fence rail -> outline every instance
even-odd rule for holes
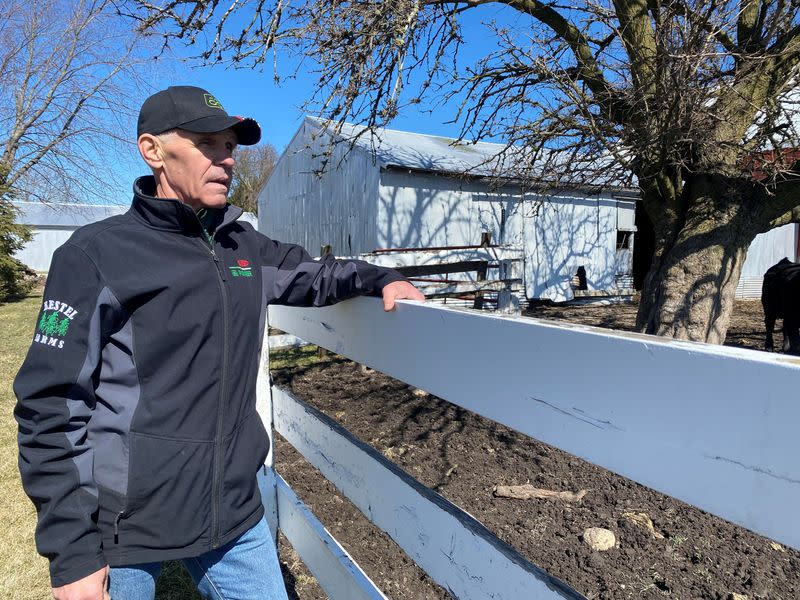
[[[800,414],[796,391],[800,378],[800,359],[732,348],[667,340],[576,325],[566,325],[404,302],[392,313],[384,313],[378,299],[361,298],[323,309],[270,308],[270,323],[282,330],[343,355],[533,437],[790,546],[800,549],[800,521],[794,517],[800,498],[800,442],[795,432]],[[579,594],[526,561],[462,511],[423,486],[329,420],[281,390],[274,389],[268,419],[274,415],[275,427],[378,526],[392,536],[433,578],[462,598],[520,598],[520,588],[533,598],[581,598]],[[439,544],[447,544],[455,532],[465,540],[443,562]],[[475,586],[484,569],[486,586]]]

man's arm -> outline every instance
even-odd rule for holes
[[[24,489],[35,505],[38,515],[36,542],[38,551],[50,560],[51,581],[54,589],[80,580],[103,569],[106,565],[100,534],[93,519],[98,509],[98,494],[93,478],[93,451],[87,435],[87,425],[95,403],[93,382],[100,360],[101,340],[105,323],[111,319],[108,289],[103,287],[95,265],[81,249],[68,242],[54,254],[31,347],[13,385],[18,401],[14,413],[18,422],[19,466]]]
[[[266,277],[269,283],[266,290],[268,303],[302,306],[324,306],[359,295],[383,295],[385,310],[393,310],[397,299],[424,300],[424,296],[398,272],[392,269],[376,266],[360,260],[338,260],[330,253],[315,261],[300,245],[282,243],[263,237],[262,258]]]

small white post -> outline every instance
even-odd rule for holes
[[[270,448],[265,462],[258,475],[258,483],[265,509],[265,515],[274,540],[277,542],[278,516],[277,483],[274,468],[274,456],[273,405],[271,391],[271,379],[269,367],[269,324],[267,315],[265,320],[260,359],[256,385],[256,408],[270,439]]]

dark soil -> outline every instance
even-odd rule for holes
[[[670,498],[432,396],[419,393],[403,383],[333,355],[318,364],[275,371],[274,380],[331,417],[416,478],[460,506],[534,563],[567,582],[589,598],[607,599],[660,598],[726,600],[789,599],[800,598],[800,553]],[[377,530],[285,441],[276,436],[277,469],[387,596],[394,598],[450,598],[447,592],[434,584],[387,536]],[[600,307],[533,307],[531,316],[566,320],[632,330],[636,306],[622,304]],[[764,334],[760,305],[756,302],[739,302],[736,307],[728,344],[762,349]],[[504,499],[493,496],[493,486],[528,483],[555,491],[589,490],[580,502]],[[287,563],[291,593],[302,600],[326,597],[288,547],[282,545],[282,561]],[[617,534],[617,546],[606,552],[592,552],[580,538],[586,527],[605,527]],[[653,532],[631,521],[628,513],[644,513],[653,521]],[[309,351],[295,350],[296,356],[308,356]]]
[[[601,306],[593,305],[531,305],[524,316],[555,320],[561,320],[607,328],[631,331],[635,330],[636,313],[638,304],[631,302]],[[763,350],[765,342],[765,328],[763,310],[759,300],[736,300],[731,322],[724,345]],[[775,348],[782,348],[783,336],[781,332],[782,320],[776,322],[774,337]]]

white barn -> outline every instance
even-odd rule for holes
[[[737,298],[760,298],[764,272],[770,267],[786,256],[793,261],[800,261],[800,224],[787,224],[757,236],[749,247],[736,292]]]
[[[339,256],[352,256],[383,248],[416,248],[477,245],[483,232],[490,232],[492,242],[519,248],[524,256],[523,278],[526,298],[568,299],[572,297],[570,282],[580,265],[586,269],[588,291],[627,292],[632,286],[633,255],[635,244],[635,203],[639,190],[621,187],[549,193],[545,195],[521,194],[511,183],[500,190],[490,187],[491,160],[504,146],[489,143],[463,144],[449,138],[385,129],[379,130],[376,137],[361,136],[351,150],[346,142],[336,146],[325,170],[323,159],[329,140],[322,120],[307,116],[277,163],[259,198],[259,229],[270,237],[303,245],[313,253],[326,244]],[[764,270],[785,256],[797,261],[800,254],[800,226],[794,223],[757,236],[748,253],[737,292],[739,298],[759,298]],[[342,132],[350,137],[359,129],[348,124]]]
[[[78,227],[125,212],[128,207],[121,205],[102,205],[29,202],[18,201],[13,203],[18,212],[16,222],[30,226],[34,238],[13,256],[36,271],[44,272],[48,271],[54,251],[66,241]]]
[[[129,205],[97,205],[85,204],[26,202],[21,201],[12,203],[18,212],[16,222],[30,226],[34,238],[13,256],[34,270],[42,272],[48,271],[54,251],[66,241],[78,227],[126,212]],[[257,221],[255,214],[246,212],[240,218],[246,220],[255,226]]]
[[[570,299],[570,282],[579,267],[584,265],[588,290],[617,292],[630,287],[636,191],[626,188],[524,194],[512,183],[498,189],[490,185],[491,168],[484,165],[504,147],[495,143],[456,144],[454,139],[384,129],[374,138],[362,136],[348,153],[349,143],[337,144],[324,171],[323,158],[328,141],[320,120],[307,116],[279,160],[259,198],[259,230],[279,240],[298,243],[313,252],[329,243],[337,255],[352,256],[382,248],[458,247],[480,244],[482,233],[490,232],[492,243],[520,248],[524,257],[523,278],[526,298]],[[357,130],[351,126],[343,133],[350,135]]]

